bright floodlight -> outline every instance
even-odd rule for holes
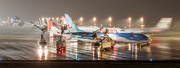
[[[110,22],[112,19],[110,16],[109,18]]]
[[[59,20],[58,16],[56,19],[57,20]]]
[[[96,18],[96,17],[93,18],[95,22]]]
[[[141,21],[143,21],[143,17],[142,16]]]
[[[131,21],[131,17],[129,17],[129,21]]]
[[[44,21],[44,17],[42,17],[42,21]]]
[[[80,20],[82,21],[83,19],[81,16]]]
[[[54,17],[51,18],[54,20]]]

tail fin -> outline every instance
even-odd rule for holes
[[[66,20],[64,16],[61,16],[60,20],[62,21],[63,25],[66,25]]]
[[[51,17],[52,25],[54,26],[59,29],[60,29],[53,19]]]
[[[159,22],[157,23],[156,28],[158,28],[169,29],[171,25],[172,21],[172,18],[161,18]]]
[[[16,22],[16,23],[20,23],[17,25],[21,26],[24,25],[24,22],[18,17],[15,18]]]
[[[65,14],[66,24],[67,26],[69,31],[72,32],[85,32],[82,30],[78,29],[74,22],[73,22],[68,14]]]
[[[42,23],[41,19],[39,17],[38,19],[39,25],[43,24]]]
[[[8,16],[7,21],[10,23],[12,23],[9,17]]]
[[[55,26],[53,25],[51,20],[49,19],[47,19],[48,26],[48,30],[51,30],[52,26],[53,27]]]
[[[20,19],[17,15],[15,19],[17,20],[21,20]]]
[[[51,17],[50,21],[51,19],[51,23],[54,27],[56,24],[55,22]]]
[[[47,19],[44,19],[45,24],[47,25]]]
[[[15,23],[14,19],[12,17],[11,20],[8,19],[10,23],[13,23],[11,24]]]

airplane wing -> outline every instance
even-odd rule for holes
[[[101,41],[99,40],[87,39],[83,39],[77,38],[78,40],[86,42],[92,42]],[[71,37],[75,38],[71,32],[69,30],[69,32],[71,36]]]
[[[75,38],[72,33],[68,30],[71,36],[71,37]]]
[[[42,30],[44,29],[40,27],[35,24],[30,20],[30,24],[31,23],[36,27]]]

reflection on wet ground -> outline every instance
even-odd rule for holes
[[[150,45],[151,46],[135,46],[131,44],[127,44],[121,43],[116,44],[114,48],[113,48],[109,51],[105,51],[93,50],[93,48],[92,43],[88,43],[79,41],[80,42],[74,41],[66,40],[66,48],[63,50],[56,50],[56,42],[58,39],[59,38],[54,38],[48,35],[51,35],[47,33],[44,36],[44,38],[47,42],[48,43],[43,45],[39,43],[40,41],[40,39],[41,31],[37,29],[16,27],[4,27],[0,27],[1,32],[0,33],[0,59],[3,60],[147,60],[151,59],[156,60],[174,60],[178,59],[179,61],[180,57],[179,53],[180,51],[179,47],[180,42],[180,38],[168,37],[151,37],[153,41],[152,42]],[[6,28],[6,31],[3,32],[3,28],[4,29]]]

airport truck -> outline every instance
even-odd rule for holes
[[[60,37],[60,38],[56,43],[56,50],[64,50],[66,46],[66,41],[64,40]]]
[[[44,39],[43,34],[41,34],[41,38],[39,42],[40,46],[40,48],[46,48],[47,41]]]
[[[115,44],[115,41],[113,40],[109,37],[101,37],[101,40],[94,43],[94,50],[108,51],[110,51],[110,50],[113,46],[111,45]]]

